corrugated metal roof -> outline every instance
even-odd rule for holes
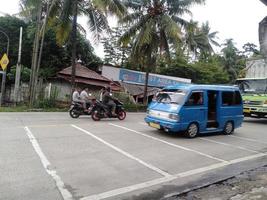
[[[131,84],[122,82],[121,85],[125,88],[127,92],[133,96],[138,96],[143,95],[144,91],[144,86],[140,85]],[[153,87],[148,87],[148,93],[154,93],[158,91],[160,89]]]

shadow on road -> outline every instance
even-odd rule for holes
[[[249,123],[262,124],[267,124],[267,118],[262,119],[252,118],[245,118],[244,121],[245,123]]]

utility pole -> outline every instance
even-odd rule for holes
[[[4,100],[5,92],[6,74],[6,70],[3,70],[2,73],[2,77],[1,92],[0,101],[0,105],[1,107]],[[9,41],[10,41],[8,36],[5,32],[0,29],[0,32],[4,34],[7,39],[7,44],[6,53],[8,57],[9,49]]]
[[[14,97],[15,103],[18,103],[19,99],[18,98],[18,93],[20,84],[21,70],[21,57],[22,41],[22,33],[23,29],[24,28],[20,27],[20,33],[19,46],[18,59],[16,69],[15,87],[14,90]]]

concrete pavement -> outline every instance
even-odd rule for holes
[[[124,122],[115,119],[96,122],[92,121],[89,116],[71,120],[67,113],[0,113],[0,199],[33,199],[84,199],[160,199],[176,192],[181,192],[188,188],[228,177],[248,169],[267,164],[267,133],[266,128],[267,120],[247,119],[241,128],[236,130],[234,135],[228,136],[217,134],[211,134],[192,139],[188,139],[178,134],[164,133],[150,128],[143,121],[144,113],[129,114]]]

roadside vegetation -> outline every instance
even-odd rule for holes
[[[222,45],[218,41],[217,32],[212,29],[208,22],[201,24],[194,20],[186,21],[184,16],[191,13],[190,8],[196,4],[204,4],[206,0],[190,0],[186,1],[178,0],[114,0],[107,1],[101,0],[86,1],[70,0],[20,0],[21,10],[20,15],[16,17],[7,15],[0,18],[0,27],[11,37],[9,58],[10,62],[8,70],[7,85],[15,82],[16,63],[18,52],[19,28],[23,26],[22,73],[21,81],[30,84],[29,107],[55,107],[55,102],[36,98],[36,86],[39,79],[45,80],[55,76],[57,72],[66,67],[72,65],[72,86],[74,88],[75,60],[80,58],[86,67],[95,70],[104,63],[146,72],[146,79],[149,73],[154,73],[192,79],[192,83],[215,84],[232,84],[235,79],[244,75],[245,61],[250,58],[260,56],[257,46],[250,43],[244,44],[243,49],[238,49],[232,39],[227,39]],[[88,21],[89,30],[93,36],[90,42],[86,37],[86,30],[76,20],[81,16],[85,16]],[[103,43],[105,55],[103,60],[96,55],[92,46],[92,42]],[[108,21],[109,16],[116,17],[118,27],[110,28]],[[0,38],[0,55],[4,54],[5,45],[4,38]],[[129,110],[137,106],[127,102]],[[146,97],[147,87],[143,89]]]

